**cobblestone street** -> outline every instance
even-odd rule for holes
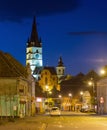
[[[48,115],[37,115],[34,117],[29,117],[21,119],[17,119],[13,122],[6,122],[3,120],[1,120],[0,129],[3,130],[55,130],[59,129],[64,130],[65,128],[69,130],[76,129],[83,130],[87,129],[88,130],[94,130],[95,128],[101,130],[101,129],[106,130],[107,128],[107,116],[105,115],[101,116],[93,114],[84,113],[64,112],[62,116],[58,117],[56,116],[52,117]]]

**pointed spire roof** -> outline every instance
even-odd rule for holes
[[[63,63],[61,55],[58,62],[58,67],[64,66],[63,65]]]
[[[32,27],[31,36],[30,37],[30,41],[29,45],[32,46],[41,47],[41,44],[39,40],[38,35],[37,28],[35,15],[34,17]]]

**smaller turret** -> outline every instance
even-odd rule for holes
[[[60,66],[61,67],[62,66],[63,68],[63,64],[62,57],[60,56],[58,64],[58,68]]]
[[[58,62],[58,67],[57,65],[56,70],[58,78],[59,80],[63,75],[64,77],[65,72],[65,68],[63,62],[61,55]]]

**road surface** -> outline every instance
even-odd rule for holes
[[[14,122],[5,122],[5,120],[0,120],[0,130],[107,130],[107,115],[99,115],[83,113],[65,112],[63,112],[61,116],[55,116],[51,117],[51,116],[44,114],[46,115],[37,115],[34,117],[29,117],[21,119],[14,120],[16,121]]]

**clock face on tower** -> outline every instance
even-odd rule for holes
[[[39,58],[39,54],[37,54],[34,56],[38,59]]]

